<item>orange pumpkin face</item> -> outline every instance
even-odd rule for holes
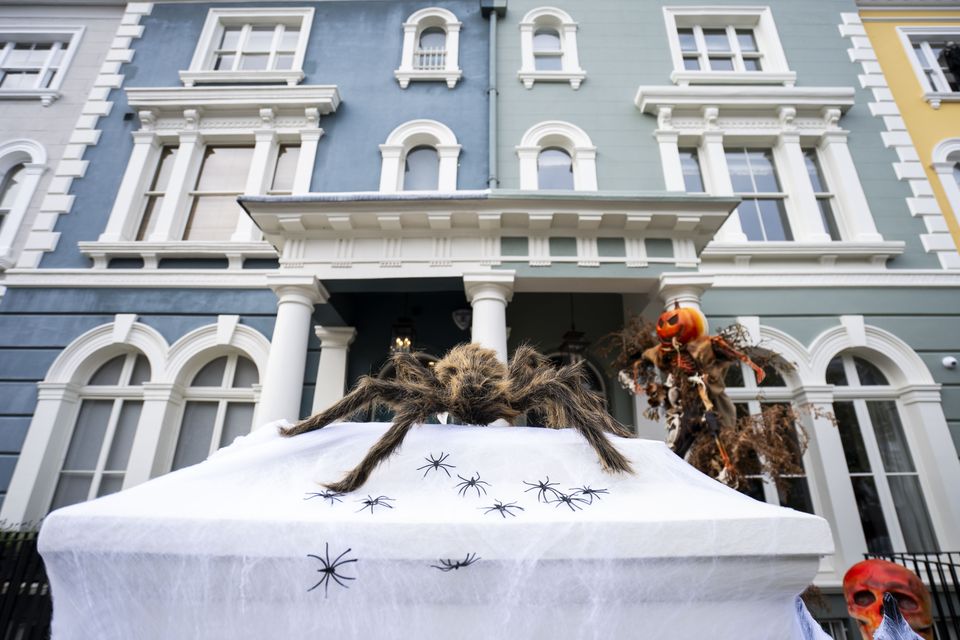
[[[656,332],[661,342],[665,344],[670,344],[674,338],[682,345],[706,334],[707,328],[706,318],[698,309],[676,305],[673,309],[669,309],[661,314],[656,325]]]

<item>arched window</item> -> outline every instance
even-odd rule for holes
[[[574,190],[573,161],[568,152],[563,149],[555,147],[550,147],[541,151],[538,156],[538,189],[543,190]]]
[[[149,362],[140,352],[131,351],[114,357],[98,368],[80,390],[80,407],[52,499],[51,510],[119,491],[122,487],[143,403],[142,384],[151,378]]]
[[[932,152],[932,167],[936,173],[947,202],[955,217],[960,219],[960,138],[952,138],[940,142]],[[948,237],[944,237],[942,247],[937,253],[943,267],[948,268],[960,268],[960,257]],[[937,218],[936,222],[942,223],[941,219]]]
[[[567,12],[551,7],[542,7],[528,12],[520,22],[521,40],[521,68],[518,73],[518,77],[529,90],[537,82],[569,82],[573,89],[577,90],[587,74],[580,68],[577,49],[577,25]]]
[[[516,149],[519,158],[520,180],[520,189],[527,190],[550,189],[570,189],[580,191],[597,191],[596,160],[596,148],[583,130],[572,124],[560,121],[547,121],[535,125],[527,130]]]
[[[218,449],[231,443],[236,437],[247,434],[251,431],[255,405],[254,385],[259,383],[259,374],[256,366],[250,359],[235,353],[216,358],[205,365],[193,378],[185,394],[185,404],[172,464],[173,471],[202,461]]]
[[[384,144],[380,145],[382,158],[380,192],[391,193],[401,191],[424,190],[455,191],[457,187],[457,161],[461,148],[452,130],[440,122],[425,119],[406,122],[392,131]]]
[[[46,154],[42,146],[33,141],[24,139],[10,141],[0,144],[0,270],[12,267],[15,263],[14,246],[20,227],[24,225],[26,213],[45,168]]]
[[[434,7],[419,10],[410,16],[404,24],[404,38],[400,66],[394,73],[401,87],[406,89],[411,81],[444,81],[452,90],[462,75],[458,62],[459,34],[461,24],[453,13],[445,9]]]
[[[832,359],[827,366],[826,382],[835,386],[833,409],[868,551],[876,553],[888,553],[896,551],[938,551],[938,544],[921,486],[919,475],[906,436],[894,390],[881,370],[868,360],[849,352],[843,352]]]
[[[439,158],[437,150],[433,147],[424,145],[413,148],[407,153],[405,161],[403,191],[437,190],[439,177]]]
[[[24,176],[24,165],[21,163],[13,166],[6,174],[0,183],[0,226],[2,226],[3,222],[6,217],[12,210],[16,201]]]

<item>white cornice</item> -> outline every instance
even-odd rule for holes
[[[947,288],[960,287],[960,273],[953,273],[936,270],[816,270],[785,272],[781,270],[754,270],[735,273],[714,273],[704,267],[701,272],[713,275],[714,281],[713,288],[773,288],[781,290],[788,290],[792,288],[916,288],[920,287]]]
[[[710,106],[725,110],[774,112],[781,107],[793,107],[800,111],[817,111],[827,108],[837,108],[844,111],[853,106],[855,90],[851,87],[791,87],[769,86],[705,86],[701,85],[683,86],[660,85],[656,86],[640,86],[635,97],[635,105],[644,113],[657,114],[663,106],[689,110]]]
[[[341,101],[337,85],[293,86],[244,86],[127,88],[128,105],[143,110],[169,110],[173,111],[199,107],[205,110],[226,110],[240,108],[252,108],[261,109],[270,107],[295,109],[316,108],[322,115],[336,111]]]
[[[194,288],[235,289],[267,289],[267,275],[276,270],[190,269],[111,269],[107,270],[83,269],[15,269],[7,271],[3,284],[7,288],[122,288],[147,289],[167,288],[186,289]]]
[[[789,242],[711,242],[701,253],[702,260],[714,262],[732,261],[742,268],[751,263],[770,262],[795,264],[799,262],[816,263],[831,267],[841,258],[848,263],[853,260],[858,260],[880,268],[892,257],[900,255],[904,252],[905,244],[900,241],[857,242],[853,241],[820,242]]]

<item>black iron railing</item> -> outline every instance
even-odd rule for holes
[[[960,552],[900,552],[896,553],[869,553],[864,556],[869,559],[874,558],[887,560],[907,567],[919,576],[930,591],[936,630],[938,640],[960,640],[960,584]]]
[[[43,562],[37,549],[37,532],[4,531],[0,533],[0,639],[5,640],[39,640],[49,638],[52,610],[49,586]]]

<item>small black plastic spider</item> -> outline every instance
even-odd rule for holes
[[[455,465],[445,464],[444,460],[448,458],[450,454],[441,453],[439,458],[434,458],[432,453],[424,460],[427,460],[428,464],[420,467],[416,470],[425,470],[423,477],[425,478],[430,470],[442,470],[446,473],[448,477],[452,477],[447,469],[451,468],[455,468]]]
[[[458,560],[444,559],[439,560],[440,565],[429,565],[432,567],[444,572],[448,572],[452,570],[457,570],[460,568],[469,566],[482,558],[477,557],[476,553],[468,553],[462,561]]]
[[[368,508],[372,514],[375,507],[380,506],[392,509],[394,507],[387,502],[394,500],[385,496],[378,496],[376,499],[368,495],[367,499],[357,501],[363,504],[360,510],[356,511],[359,513]]]
[[[537,483],[531,483],[524,481],[522,483],[530,487],[523,492],[528,492],[535,489],[538,489],[538,493],[537,498],[539,502],[547,503],[551,502],[550,496],[551,492],[555,498],[563,494],[552,487],[559,486],[559,483],[551,483],[548,475],[546,479]]]
[[[589,499],[589,503],[591,505],[594,499],[600,500],[600,494],[609,494],[608,490],[604,489],[593,489],[588,486],[583,486],[585,487],[570,488],[574,496],[584,496]]]
[[[580,510],[584,508],[577,503],[590,504],[587,499],[581,498],[574,494],[569,495],[561,493],[559,493],[555,500],[550,501],[556,503],[557,508],[562,504],[567,505],[571,511]]]
[[[322,567],[316,570],[324,575],[317,584],[308,589],[308,593],[323,584],[324,588],[325,598],[327,597],[329,584],[331,579],[344,588],[350,588],[340,580],[355,580],[356,578],[343,575],[338,573],[337,569],[343,565],[349,563],[354,563],[358,561],[357,559],[351,559],[341,560],[352,550],[349,548],[331,561],[329,554],[329,543],[325,543],[325,555],[322,559],[319,555],[307,554],[310,557],[320,561]]]
[[[487,514],[497,510],[505,520],[507,514],[516,518],[516,514],[510,511],[510,509],[518,509],[522,511],[525,510],[523,507],[517,506],[515,502],[504,504],[500,500],[495,500],[495,503],[489,507],[481,507],[481,509],[485,509],[484,513]]]
[[[339,498],[344,495],[343,493],[330,490],[326,490],[321,492],[309,492],[303,500],[308,500],[319,497],[325,500],[329,500],[332,506],[335,502],[341,502],[343,501]]]
[[[472,475],[470,479],[464,478],[458,474],[458,476],[463,482],[457,484],[459,494],[464,497],[468,489],[473,488],[476,490],[478,498],[481,496],[481,490],[485,496],[488,491],[481,485],[491,486],[490,484],[484,481],[480,480],[480,476],[477,472],[474,478]]]

